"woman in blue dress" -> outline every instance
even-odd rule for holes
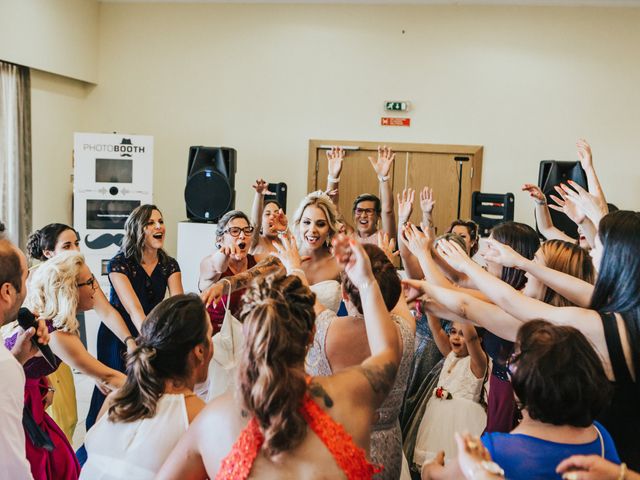
[[[110,260],[108,267],[109,280],[111,284],[110,302],[122,316],[133,336],[137,336],[146,315],[165,298],[167,287],[171,296],[183,293],[180,269],[176,260],[166,254],[163,249],[165,236],[165,227],[161,212],[155,205],[146,204],[138,207],[132,212],[125,224],[125,233],[120,251]],[[124,373],[126,364],[125,358],[126,346],[102,323],[99,328],[97,340],[97,358],[106,365]],[[106,396],[95,387],[86,421],[87,431],[94,423]]]

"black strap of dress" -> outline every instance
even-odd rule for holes
[[[620,334],[617,323],[617,319],[613,313],[605,313],[599,312],[602,321],[606,343],[610,358],[616,384],[632,384],[634,383],[624,356]]]

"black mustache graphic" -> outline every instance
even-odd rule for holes
[[[114,234],[106,233],[101,235],[94,240],[90,240],[88,235],[85,236],[85,243],[89,249],[103,249],[108,247],[113,244],[121,246],[122,241],[124,234]]]

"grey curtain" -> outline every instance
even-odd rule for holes
[[[15,65],[0,61],[0,219],[5,225],[5,234],[15,243],[24,249],[27,238],[31,230],[32,206],[31,129],[30,73],[28,68]]]

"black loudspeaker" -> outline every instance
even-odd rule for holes
[[[568,180],[572,180],[587,190],[587,182],[586,175],[580,163],[576,161],[563,161],[548,160],[540,162],[539,172],[538,185],[545,195],[549,204],[555,204],[550,198],[550,195],[560,196],[553,187],[562,183],[567,183]],[[578,238],[577,225],[562,212],[557,211],[553,209],[549,209],[554,226],[573,238]]]
[[[185,201],[188,220],[200,222],[215,222],[228,211],[235,208],[235,192],[236,150],[231,148],[217,147],[191,146],[189,150],[189,155],[185,193]]]
[[[286,205],[287,201],[287,185],[283,182],[279,183],[269,183],[268,186],[269,191],[274,192],[274,195],[265,195],[263,205],[265,205],[270,201],[276,201],[280,206],[286,215],[287,209]]]
[[[472,201],[471,214],[472,220],[478,224],[480,236],[485,237],[489,236],[491,228],[498,224],[513,220],[514,216],[514,197],[513,193],[500,194],[482,193],[477,191],[472,193]]]

